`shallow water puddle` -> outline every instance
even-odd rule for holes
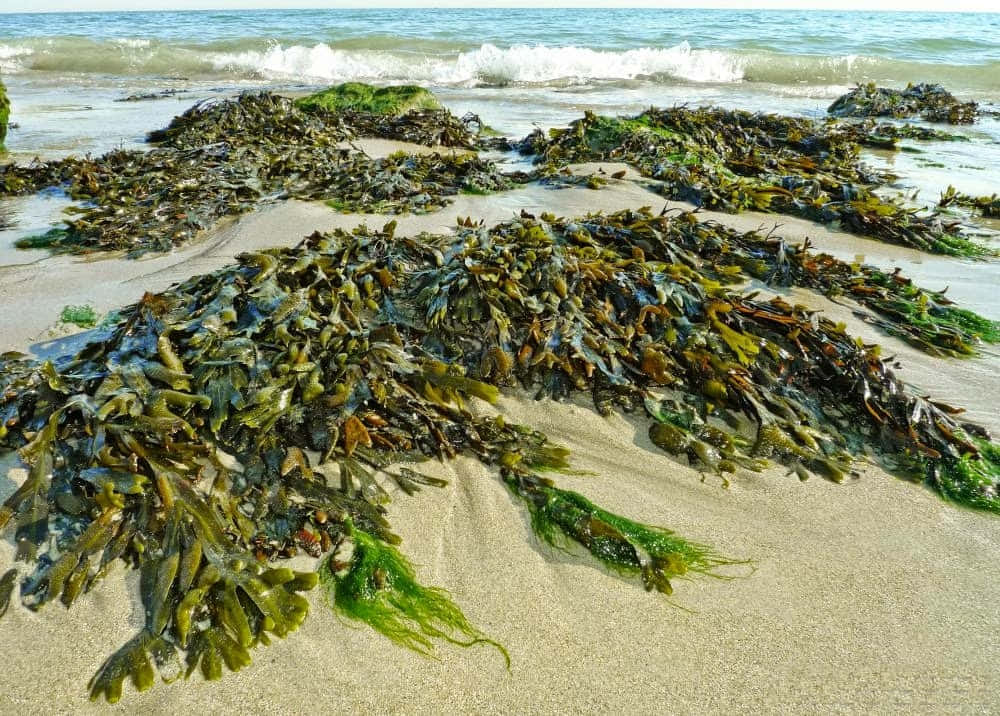
[[[14,245],[18,240],[31,236],[41,234],[60,225],[65,209],[78,204],[67,196],[62,190],[48,189],[33,195],[4,198],[0,199],[0,266],[30,263],[43,258],[50,254],[47,250],[35,249],[19,249]]]

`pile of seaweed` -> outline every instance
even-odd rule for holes
[[[443,591],[419,585],[384,517],[388,482],[408,492],[441,482],[420,473],[419,461],[467,454],[492,467],[528,510],[535,533],[551,543],[575,542],[601,561],[668,595],[677,576],[711,573],[732,562],[678,535],[607,512],[577,493],[558,488],[545,473],[569,469],[569,455],[540,433],[479,409],[478,401],[495,402],[501,387],[519,384],[554,399],[587,392],[599,412],[644,410],[653,444],[709,473],[761,470],[773,461],[800,475],[844,480],[857,454],[880,456],[908,476],[925,480],[944,497],[999,512],[1000,452],[981,428],[960,422],[957,409],[910,393],[878,353],[814,311],[725,288],[747,257],[774,267],[795,279],[809,268],[804,257],[785,270],[787,252],[751,234],[734,262],[721,255],[732,238],[689,217],[626,213],[574,221],[526,216],[489,229],[466,220],[457,235],[398,237],[394,226],[311,236],[296,247],[241,255],[236,265],[187,281],[126,308],[110,332],[57,364],[5,354],[0,365],[0,452],[16,450],[29,469],[27,479],[0,509],[0,526],[16,523],[17,557],[30,570],[21,582],[21,599],[33,609],[58,599],[68,606],[121,560],[140,570],[145,627],[104,664],[91,683],[91,696],[118,700],[127,677],[141,690],[152,686],[156,667],[165,678],[200,670],[209,680],[250,664],[250,649],[298,628],[309,605],[298,593],[322,582],[334,608],[413,648],[428,652],[438,638],[461,644],[490,643]],[[300,551],[324,558],[315,573],[297,572],[272,562]],[[18,576],[12,569],[0,579],[0,604],[6,605]]]
[[[976,257],[992,254],[991,250],[963,235],[960,221],[908,207],[874,193],[894,178],[866,167],[859,159],[860,143],[881,146],[900,134],[889,127],[832,121],[820,123],[804,118],[706,107],[700,108],[675,107],[666,109],[652,108],[632,118],[613,118],[589,113],[565,129],[537,130],[516,145],[520,153],[537,156],[541,175],[552,175],[568,163],[601,160],[627,161],[645,176],[657,180],[656,189],[671,199],[691,202],[697,206],[734,212],[753,210],[789,214],[842,227],[847,231],[889,242],[936,253]]]
[[[839,117],[889,117],[899,119],[919,117],[927,121],[954,124],[973,124],[979,115],[979,108],[976,102],[961,102],[939,84],[921,83],[915,85],[911,83],[903,90],[878,87],[873,83],[862,84],[835,100],[827,110],[829,114]]]
[[[898,269],[889,273],[859,260],[849,263],[812,249],[808,241],[801,245],[789,244],[775,233],[740,232],[713,221],[698,220],[694,213],[666,211],[654,216],[647,208],[635,212],[627,211],[608,216],[593,216],[579,222],[598,238],[607,239],[623,228],[628,231],[632,241],[644,249],[669,242],[676,257],[723,284],[741,286],[756,281],[770,287],[804,287],[835,300],[848,299],[872,311],[875,315],[855,310],[856,316],[877,326],[928,354],[940,357],[974,356],[983,343],[1000,344],[1000,324],[957,306],[941,291],[926,290],[916,285]]]
[[[116,150],[97,158],[70,158],[62,161],[0,166],[0,196],[33,193],[49,187],[62,187],[70,197],[84,203],[63,228],[20,241],[18,246],[74,252],[116,250],[136,255],[149,251],[166,251],[185,242],[223,217],[244,213],[264,201],[291,198],[334,200],[338,206],[360,211],[401,212],[439,209],[460,191],[487,192],[512,186],[493,163],[467,153],[446,152],[374,159],[344,144],[356,136],[375,136],[452,147],[471,147],[475,132],[445,111],[418,111],[397,117],[379,117],[359,112],[347,114],[298,107],[292,100],[268,93],[246,93],[237,98],[198,104],[149,137],[160,146],[147,152]]]

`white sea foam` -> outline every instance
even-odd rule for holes
[[[517,45],[507,48],[488,43],[471,50],[445,49],[444,45],[429,50],[406,39],[376,41],[372,47],[292,44],[263,45],[252,37],[234,49],[179,45],[140,38],[122,38],[106,41],[67,37],[9,39],[0,44],[0,72],[8,74],[37,71],[142,76],[226,77],[231,80],[324,82],[361,81],[422,84],[435,86],[578,85],[647,79],[660,84],[695,83],[713,84],[756,83],[795,88],[793,94],[805,87],[818,88],[827,97],[833,89],[873,80],[893,85],[916,79],[944,84],[960,92],[1000,93],[1000,61],[978,66],[923,63],[865,55],[786,54],[750,49],[697,49],[685,41],[670,47],[645,47],[614,51],[575,46]]]
[[[372,79],[455,84],[485,83],[492,84],[523,83],[535,84],[561,80],[630,79],[647,76],[666,76],[679,80],[698,82],[733,82],[742,79],[744,62],[740,57],[720,51],[692,49],[687,42],[668,48],[642,48],[618,52],[576,47],[554,47],[517,45],[505,49],[488,43],[475,50],[448,56],[419,56],[378,51],[340,50],[321,43],[311,47],[275,45],[263,51],[252,50],[233,53],[218,53],[211,59],[218,70],[239,70],[255,72],[268,77],[307,78],[340,81],[348,79]]]

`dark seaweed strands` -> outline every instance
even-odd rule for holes
[[[700,221],[690,212],[667,212],[655,217],[645,208],[638,212],[625,211],[608,217],[595,216],[579,222],[601,242],[611,241],[624,228],[632,243],[646,251],[663,251],[668,247],[673,260],[681,260],[723,284],[740,284],[753,278],[775,286],[799,286],[815,290],[832,299],[848,298],[873,311],[876,315],[855,311],[856,315],[931,355],[955,357],[975,355],[980,343],[1000,343],[1000,324],[954,305],[943,292],[929,291],[919,287],[897,270],[889,274],[873,266],[845,262],[827,254],[810,250],[808,242],[803,246],[788,245],[781,237],[755,232],[742,233],[711,221]]]
[[[466,146],[474,135],[447,112],[421,111],[394,118],[298,109],[290,100],[266,94],[245,94],[236,99],[197,105],[150,138],[164,144],[148,152],[114,151],[99,158],[0,167],[0,193],[28,194],[50,186],[65,186],[70,197],[86,203],[65,227],[18,243],[25,248],[43,247],[72,252],[111,250],[140,254],[149,251],[166,251],[187,242],[220,219],[249,211],[263,201],[289,198],[333,200],[338,208],[354,211],[425,212],[439,209],[461,191],[491,192],[513,186],[492,163],[470,154],[396,155],[378,160],[342,147],[342,142],[359,132],[367,135]]]
[[[920,117],[927,121],[954,124],[973,124],[981,112],[976,102],[961,102],[939,84],[909,84],[902,90],[878,87],[873,83],[861,84],[832,103],[828,109],[829,114],[840,117],[884,117],[901,118]]]
[[[708,108],[677,107],[666,109],[652,108],[634,118],[609,118],[588,113],[565,129],[553,129],[548,136],[537,130],[518,144],[521,153],[537,155],[541,174],[553,174],[566,163],[599,160],[627,161],[645,176],[658,180],[657,190],[672,199],[690,202],[697,206],[734,212],[753,210],[794,215],[829,224],[836,224],[853,233],[930,252],[975,257],[992,255],[991,250],[963,236],[959,222],[911,209],[874,194],[872,189],[885,184],[889,177],[869,170],[859,160],[859,141],[882,147],[886,128],[877,128],[882,134],[873,136],[867,128],[843,122],[815,123],[808,119]]]
[[[0,508],[0,525],[15,522],[19,559],[35,569],[22,581],[21,598],[33,608],[58,599],[69,605],[121,559],[140,569],[145,629],[106,662],[91,684],[92,695],[117,700],[127,677],[141,690],[152,685],[156,667],[166,678],[199,670],[210,679],[250,663],[249,648],[294,631],[306,615],[307,602],[297,593],[323,581],[337,610],[364,620],[397,642],[426,651],[438,637],[466,645],[486,641],[441,591],[419,586],[385,521],[380,473],[408,492],[436,482],[408,466],[422,459],[467,453],[496,468],[512,492],[522,498],[542,539],[575,541],[611,567],[641,576],[647,588],[670,593],[672,579],[729,564],[705,547],[605,511],[582,496],[555,487],[543,472],[567,469],[567,453],[530,428],[470,415],[464,402],[496,399],[498,386],[518,381],[556,399],[586,389],[600,411],[646,407],[653,443],[710,471],[758,470],[771,458],[804,476],[813,471],[840,481],[857,449],[878,450],[916,470],[945,496],[996,512],[1000,453],[976,427],[959,425],[949,407],[908,394],[874,349],[861,345],[825,318],[779,301],[761,302],[726,290],[666,241],[649,246],[622,222],[546,223],[527,218],[490,229],[468,227],[457,237],[398,238],[392,229],[312,236],[296,248],[243,255],[236,266],[198,277],[128,308],[107,341],[92,343],[59,367],[3,357],[0,444],[30,465],[28,479]],[[328,556],[316,575],[267,564],[299,550]],[[331,481],[309,453],[340,475]],[[15,578],[8,572],[0,581],[8,596]]]
[[[290,99],[266,92],[241,94],[236,100],[209,100],[197,104],[171,121],[168,127],[148,133],[148,141],[178,149],[190,149],[220,142],[239,144],[255,141],[270,144],[311,144],[342,140],[360,136],[377,137],[426,145],[473,149],[477,147],[481,121],[471,114],[459,120],[446,110],[423,109],[410,111],[400,115],[371,113],[360,111],[331,111],[315,106],[305,108]]]

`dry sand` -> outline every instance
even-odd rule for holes
[[[712,545],[728,556],[754,559],[755,571],[733,569],[733,581],[701,578],[677,583],[672,601],[646,593],[636,582],[602,571],[587,556],[544,548],[531,534],[525,511],[493,474],[469,458],[431,467],[451,485],[409,497],[399,494],[389,516],[423,582],[447,587],[472,621],[510,649],[512,669],[490,648],[441,647],[436,661],[400,649],[373,631],[340,621],[314,591],[312,612],[300,632],[254,653],[254,665],[217,683],[158,684],[150,693],[127,693],[119,706],[89,705],[84,687],[104,658],[133,635],[142,622],[135,574],[119,569],[69,611],[52,604],[36,615],[15,603],[0,624],[5,659],[0,675],[0,713],[139,712],[143,713],[458,712],[900,712],[982,713],[1000,711],[1000,610],[996,605],[1000,518],[947,505],[927,490],[866,467],[858,480],[839,486],[815,478],[804,485],[781,471],[739,476],[728,489],[655,451],[642,421],[598,416],[585,404],[556,404],[508,394],[497,407],[505,416],[543,430],[573,451],[573,465],[594,475],[558,479],[609,509]],[[64,303],[88,303],[105,312],[199,272],[216,269],[242,250],[294,243],[314,229],[382,224],[386,217],[343,216],[321,205],[290,202],[238,219],[198,244],[165,256],[136,261],[113,259],[92,263],[65,256],[0,269],[1,349],[29,349],[42,354],[67,347],[38,344],[64,329],[52,326]],[[1000,431],[998,364],[995,356],[962,362],[930,359],[855,319],[849,309],[798,290],[792,297],[848,320],[853,330],[899,354],[907,381],[939,398],[970,407],[970,416]],[[493,197],[460,197],[454,205],[434,215],[399,217],[399,231],[444,230],[465,214],[498,222],[523,209],[567,215],[665,203],[632,181],[613,182],[605,190],[528,188]],[[900,250],[781,217],[782,233],[891,265]],[[950,276],[966,304],[999,319],[987,293],[998,284],[998,266],[978,270],[988,283],[959,282],[964,263],[920,257],[930,276]],[[775,216],[711,216],[744,229],[775,224]],[[24,476],[15,468],[0,484],[1,498]],[[0,565],[9,564],[14,550],[9,539],[0,544]]]

